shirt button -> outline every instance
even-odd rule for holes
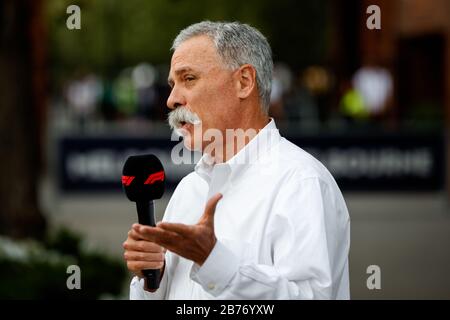
[[[214,290],[215,288],[215,284],[213,283],[209,283],[207,286],[209,290]]]

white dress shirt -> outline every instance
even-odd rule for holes
[[[205,154],[197,164],[194,171],[182,179],[171,198],[165,212],[163,221],[191,224],[197,223],[209,198],[220,191],[224,197],[218,202],[215,213],[215,233],[218,240],[202,267],[167,250],[165,271],[159,289],[153,293],[143,290],[143,279],[133,278],[130,287],[130,299],[349,299],[348,257],[350,242],[350,227],[349,216],[344,199],[334,179],[328,171],[317,159],[279,135],[273,119],[248,144],[226,163],[214,164],[210,156]]]

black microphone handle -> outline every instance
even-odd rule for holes
[[[153,201],[136,202],[136,206],[138,214],[138,218],[139,224],[151,226],[155,226],[156,224],[154,213],[154,205]],[[151,268],[146,270],[142,270],[143,275],[145,276],[147,288],[150,289],[158,289],[160,282],[160,269],[152,270]]]

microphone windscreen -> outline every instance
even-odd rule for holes
[[[122,177],[122,185],[127,196],[130,201],[139,202],[149,201],[161,198],[164,192],[165,186],[165,173],[161,162],[155,155],[150,154],[146,155],[130,156],[126,161],[123,168]]]

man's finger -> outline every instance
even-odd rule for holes
[[[128,233],[128,236],[132,239],[136,241],[144,240],[151,241],[148,237],[145,236],[145,233],[144,233],[139,230],[147,230],[145,229],[140,229],[146,226],[143,225],[135,224],[132,228]],[[153,228],[155,227],[151,227],[149,228]]]
[[[139,237],[145,240],[146,240],[158,243],[159,242],[155,241],[166,236],[164,233],[166,232],[160,228],[142,225],[138,224],[139,225],[133,225],[132,229],[136,234]]]
[[[193,226],[183,224],[179,223],[174,223],[162,222],[158,224],[158,227],[164,229],[164,230],[174,232],[179,234],[180,235],[185,236],[189,236],[193,234]]]
[[[217,204],[222,197],[223,195],[219,193],[209,199],[205,207],[205,209],[203,214],[199,222],[204,223],[208,221],[213,221],[215,211]]]
[[[153,227],[147,226],[140,225],[132,227],[143,239],[156,243],[161,246],[168,248],[170,251],[170,246],[171,246],[178,241],[182,240],[182,236],[176,233],[171,231],[167,231],[161,228],[157,227]]]
[[[140,261],[127,261],[127,265],[128,269],[139,274],[141,270],[152,269],[159,269],[163,267],[165,263],[160,261],[156,262]]]
[[[157,262],[163,262],[165,257],[164,253],[160,252],[161,253],[152,253],[137,251],[128,251],[124,253],[124,256],[125,260],[132,261],[138,261]]]
[[[125,250],[137,251],[146,252],[164,252],[165,249],[159,245],[155,243],[144,240],[140,240],[138,241],[131,239],[127,240],[123,243],[123,246]]]
[[[139,233],[133,228],[128,232],[128,236],[132,239],[136,241],[144,240],[145,239],[141,237],[140,233]]]

